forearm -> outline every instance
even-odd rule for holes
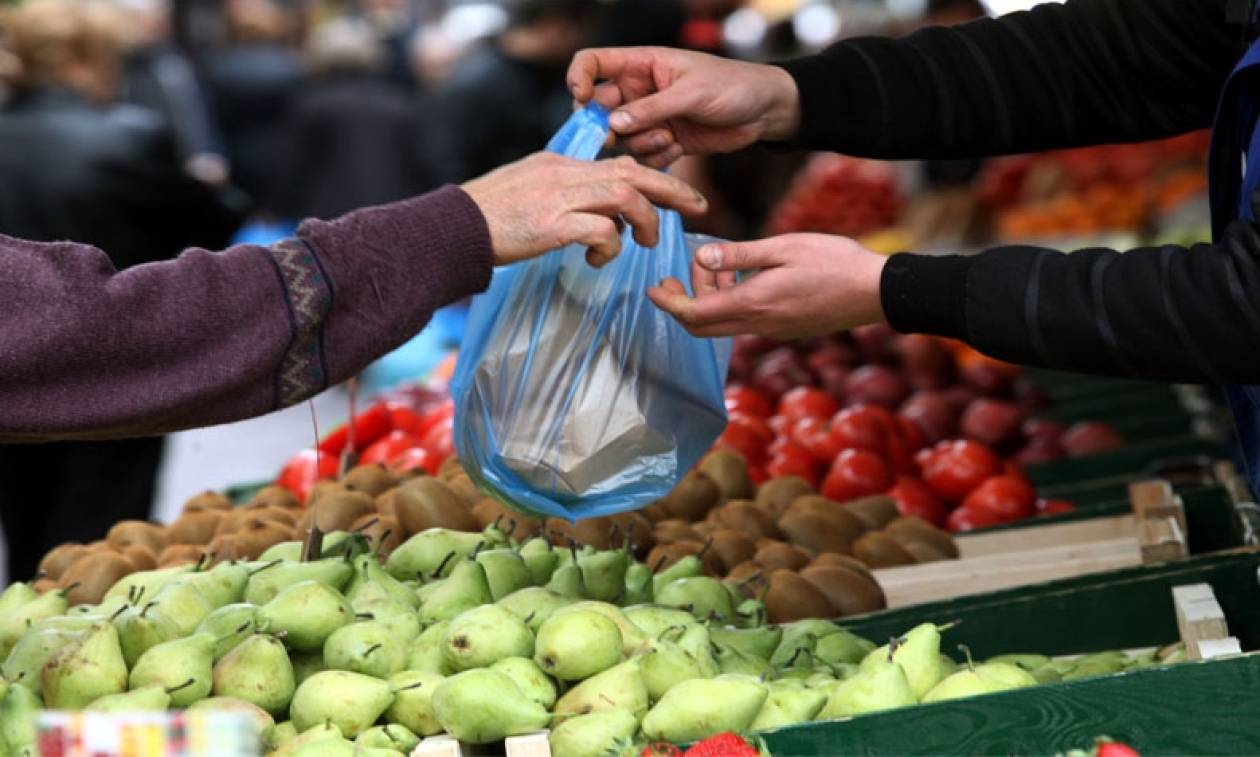
[[[417,199],[355,212],[333,222],[307,221],[296,238],[269,248],[240,246],[218,253],[192,248],[176,259],[116,272],[102,251],[74,243],[37,244],[0,237],[0,324],[0,360],[5,376],[0,402],[0,437],[9,440],[135,436],[238,420],[293,404],[353,375],[375,359],[414,335],[438,307],[484,289],[489,280],[493,258],[485,222],[475,204],[461,190],[449,187]]]
[[[901,331],[930,333],[958,338],[995,357],[1013,362],[1081,372],[1186,382],[1250,384],[1260,382],[1260,363],[1254,359],[1255,344],[1260,343],[1260,311],[1254,294],[1260,286],[1260,237],[1254,224],[1237,221],[1218,246],[1140,248],[1123,253],[1092,248],[1067,254],[1031,247],[998,247],[973,257],[900,255],[890,259],[881,278],[881,301],[891,325]]]
[[[794,142],[799,146],[888,159],[968,157],[1157,138],[1210,125],[1220,87],[1239,53],[1239,30],[1225,22],[1225,0],[1070,0],[1062,5],[1043,5],[1029,11],[948,28],[928,28],[900,39],[862,38],[841,42],[821,54],[785,63],[798,88],[801,125]]]

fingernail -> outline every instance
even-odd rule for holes
[[[719,267],[721,263],[721,250],[719,246],[713,245],[709,245],[702,248],[698,253],[703,264],[710,269],[715,269]]]
[[[663,149],[669,144],[670,140],[667,134],[657,134],[652,140],[652,147],[658,149]]]
[[[633,118],[627,113],[623,111],[615,111],[610,117],[609,122],[612,127],[617,130],[625,130],[633,127]]]

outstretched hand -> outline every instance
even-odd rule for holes
[[[880,301],[880,278],[886,258],[847,238],[817,234],[790,234],[752,242],[708,244],[697,251],[692,270],[693,297],[688,295],[682,283],[671,277],[647,292],[652,301],[682,324],[693,336],[710,337],[751,334],[787,339],[821,335],[885,320]],[[760,268],[760,272],[736,284],[736,272]]]

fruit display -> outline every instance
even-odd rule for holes
[[[860,236],[889,226],[896,221],[903,204],[895,169],[889,163],[825,153],[812,156],[796,176],[783,197],[772,211],[768,223],[768,236],[792,232],[813,232],[851,236]]]
[[[254,560],[210,561],[139,571],[107,584],[99,602],[72,603],[69,588],[40,592],[25,583],[12,584],[0,597],[1,742],[9,754],[31,753],[38,709],[113,711],[221,708],[250,714],[273,754],[405,754],[425,736],[443,733],[476,745],[549,728],[556,757],[639,753],[643,740],[686,744],[722,733],[758,731],[1169,663],[1184,659],[1184,647],[1174,646],[1139,655],[1105,651],[1069,660],[1015,653],[975,664],[943,652],[941,638],[952,626],[923,622],[882,647],[822,618],[768,625],[768,603],[749,596],[742,585],[701,575],[699,560],[679,562],[656,574],[632,556],[627,542],[607,549],[558,547],[537,536],[514,540],[498,522],[475,534],[433,527],[415,534],[384,556],[381,539],[339,530],[327,535],[318,559],[298,560],[299,541],[277,543]],[[334,495],[315,492],[315,508]]]

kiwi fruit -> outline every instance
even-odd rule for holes
[[[232,505],[230,500],[224,495],[210,490],[206,490],[192,497],[184,503],[182,513],[200,512],[209,510],[218,511],[231,509]]]
[[[847,534],[850,541],[854,540],[869,530],[865,522],[855,514],[848,511],[847,506],[830,499],[817,495],[806,495],[796,499],[783,514],[809,513],[823,515],[831,520],[836,527],[841,529]]]
[[[321,497],[334,493],[342,493],[350,491],[341,481],[326,480],[319,480],[313,487],[307,499],[307,508],[314,505]]]
[[[133,566],[136,571],[149,570],[157,567],[157,561],[156,554],[149,548],[141,544],[130,544],[122,548],[121,553]]]
[[[430,528],[439,527],[462,531],[478,531],[479,526],[469,507],[447,484],[437,478],[425,476],[409,481],[400,487],[394,498],[396,517],[408,534],[413,534]]]
[[[686,474],[670,493],[657,503],[670,518],[676,518],[688,521],[695,521],[701,519],[722,500],[722,493],[716,482],[705,473],[698,471],[691,471]]]
[[[898,543],[886,534],[879,532],[872,532],[865,535],[853,544],[853,555],[872,569],[891,567],[913,564],[916,562],[913,556]]]
[[[816,493],[816,489],[801,477],[789,475],[777,477],[770,480],[758,487],[754,501],[758,506],[770,511],[777,520],[797,498]]]
[[[115,524],[108,532],[106,541],[115,549],[119,550],[130,544],[140,544],[148,548],[155,553],[159,552],[167,545],[167,536],[165,527],[145,521],[135,520],[124,520]]]
[[[809,618],[833,618],[837,613],[829,598],[812,584],[791,570],[781,569],[769,573],[768,586],[763,599],[767,612],[769,623],[786,623]]]
[[[170,545],[179,544],[194,544],[203,545],[209,542],[216,532],[220,522],[226,516],[230,514],[223,511],[208,510],[185,513],[178,517],[167,529],[168,541]]]
[[[847,568],[875,580],[866,564],[848,554],[830,553],[825,552],[817,555],[811,560],[808,567],[814,567],[837,566]]]
[[[171,544],[158,555],[157,562],[158,567],[167,567],[184,564],[195,563],[200,560],[206,549],[205,545],[189,544]]]
[[[244,507],[239,507],[223,513],[214,533],[214,537],[235,533],[245,522],[252,517],[255,510],[251,510]],[[256,510],[269,509],[271,508],[256,507]]]
[[[751,560],[749,560],[735,565],[726,576],[727,580],[739,582],[758,574],[764,575],[764,570],[762,566]]]
[[[894,531],[886,530],[882,532],[898,544],[913,557],[916,563],[926,563],[949,559],[946,555],[938,550],[929,542],[920,538],[920,534],[909,530]]]
[[[922,541],[930,544],[948,558],[959,558],[959,552],[955,541],[949,533],[916,516],[904,516],[892,521],[883,529],[891,535],[895,532],[904,530],[912,532]]]
[[[348,490],[362,493],[374,498],[398,484],[398,478],[379,463],[377,464],[359,465],[348,471],[341,481],[342,485]]]
[[[646,507],[639,512],[650,521],[654,523],[671,517],[668,511],[662,503],[658,501]]]
[[[610,542],[610,548],[625,547],[627,540],[631,540],[631,553],[638,557],[643,557],[655,546],[656,540],[653,531],[653,523],[639,512],[633,511],[608,516],[610,523],[618,529],[615,542]]]
[[[297,539],[303,540],[309,532],[313,523],[314,511],[314,507],[309,507],[300,514],[295,524],[293,529]]]
[[[452,476],[446,480],[446,483],[455,494],[466,504],[470,505],[476,502],[484,496],[483,494],[466,474],[461,472]]]
[[[88,555],[77,561],[63,574],[60,584],[67,590],[66,597],[70,605],[87,604],[98,604],[107,590],[120,579],[136,571],[132,563],[120,554],[112,551],[102,551]]]
[[[443,481],[455,475],[461,474],[465,474],[465,471],[457,457],[451,456],[442,462],[438,469],[436,477]]]
[[[361,534],[370,540],[372,547],[380,557],[386,557],[403,542],[402,526],[394,518],[375,514],[368,514],[363,516],[352,525],[351,530]]]
[[[571,539],[581,545],[588,545],[600,550],[609,549],[613,523],[607,516],[580,520],[574,523],[555,518],[547,519],[544,524],[545,531],[554,546],[568,546]]]
[[[40,594],[44,594],[50,591],[59,589],[58,582],[49,577],[45,576],[33,581],[31,585],[33,590]]]
[[[886,607],[886,601],[883,591],[875,581],[868,576],[845,567],[832,565],[828,566],[811,566],[800,570],[799,575],[826,596],[840,616],[854,615],[878,610]]]
[[[757,550],[753,541],[743,534],[732,529],[720,529],[711,535],[712,542],[711,551],[721,562],[723,574],[728,574],[736,565],[753,559]]]
[[[895,502],[892,498],[880,495],[859,498],[842,503],[847,511],[857,517],[865,523],[868,529],[875,530],[881,529],[899,515]]]
[[[50,579],[56,580],[78,559],[88,553],[88,548],[81,544],[71,542],[67,542],[53,548],[41,560],[38,567],[38,573]]]
[[[668,519],[656,523],[652,533],[658,543],[666,543],[687,540],[702,542],[703,538],[693,529],[692,525],[680,519]]]
[[[255,493],[248,504],[249,507],[278,507],[290,509],[299,509],[303,506],[296,496],[287,489],[276,485],[270,485],[264,487]]]
[[[367,495],[359,492],[344,491],[331,493],[322,497],[310,508],[313,514],[313,522],[323,533],[348,530],[351,524],[365,514],[377,514],[374,500]]]
[[[748,500],[730,500],[712,511],[708,519],[724,527],[738,531],[754,539],[760,537],[779,538],[780,532],[771,514]]]
[[[797,570],[808,564],[810,560],[810,556],[797,547],[781,542],[774,542],[758,549],[754,556],[754,561],[764,569],[770,571],[783,569],[790,570]]]
[[[667,568],[687,556],[699,556],[704,566],[704,572],[709,575],[718,576],[724,573],[719,559],[710,550],[706,550],[704,544],[694,541],[681,541],[668,544],[659,544],[649,552],[645,563],[656,572]]]
[[[510,510],[497,501],[487,497],[482,497],[473,507],[471,512],[481,528],[484,529],[497,521],[500,527],[512,540],[519,541],[523,540],[530,535],[538,532],[542,525],[542,521]]]
[[[755,487],[748,474],[746,461],[739,454],[727,449],[718,449],[709,453],[700,463],[699,470],[711,478],[718,488],[723,499],[751,499],[755,494]]]
[[[717,531],[725,527],[721,524],[716,522],[706,521],[700,521],[692,525],[692,530],[702,538],[707,538]]]
[[[300,516],[299,512],[281,508],[271,507],[265,507],[248,511],[252,518],[281,524],[290,528],[294,526]]]
[[[790,543],[815,553],[831,552],[842,553],[850,553],[854,535],[842,513],[827,514],[816,512],[789,510],[778,522],[779,529]]]
[[[293,531],[291,526],[286,524],[259,518],[253,518],[244,522],[234,535],[235,559],[255,560],[267,549],[277,543],[293,539]]]
[[[215,537],[204,549],[204,553],[208,555],[212,564],[241,559],[235,534],[223,534]]]
[[[376,496],[375,501],[377,512],[382,515],[397,518],[395,497],[399,489],[398,487],[394,487]]]

